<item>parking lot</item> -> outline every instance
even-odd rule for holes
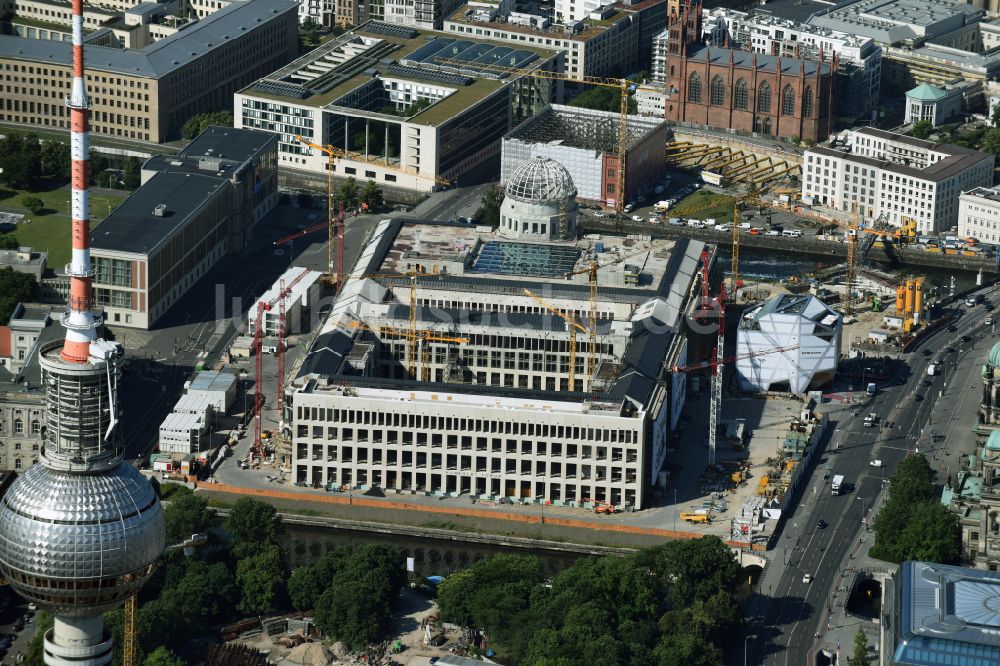
[[[0,666],[4,666],[21,662],[36,631],[34,603],[29,605],[8,586],[4,585],[0,592]]]

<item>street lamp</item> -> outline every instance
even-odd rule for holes
[[[756,639],[756,635],[749,635],[745,637],[744,646],[744,666],[747,666],[748,662],[748,653],[747,649],[748,647],[748,643],[750,639]]]
[[[675,487],[674,491],[673,522],[673,531],[676,532],[677,510],[677,495],[678,491]]]

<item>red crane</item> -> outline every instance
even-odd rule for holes
[[[331,276],[336,274],[338,285],[342,285],[344,280],[344,258],[345,209],[342,201],[339,207],[339,211],[333,222],[332,236],[336,243],[336,266],[330,266]],[[273,246],[278,247],[313,233],[329,228],[329,223],[325,222],[304,228],[274,241]]]
[[[752,352],[747,352],[723,358],[721,363],[728,364],[741,360],[783,352],[797,349],[799,345],[786,346],[773,348],[760,351]],[[684,366],[675,366],[671,371],[682,373],[692,372],[709,368],[715,368],[718,361],[714,358],[695,364]]]
[[[328,227],[328,223],[325,222],[320,224],[310,226],[283,237],[273,242],[273,245],[277,247],[315,232],[329,228]]]

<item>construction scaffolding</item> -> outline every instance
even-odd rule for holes
[[[508,136],[527,143],[548,143],[557,142],[568,147],[592,150],[617,155],[618,133],[618,124],[616,118],[603,115],[597,116],[583,109],[577,110],[560,106],[557,110],[550,106],[534,118],[524,123]],[[648,119],[638,116],[630,116],[628,129],[629,149],[633,147],[651,131],[657,128],[663,121],[656,119]]]

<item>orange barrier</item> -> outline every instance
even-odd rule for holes
[[[600,522],[502,511],[448,506],[448,507],[371,499],[363,496],[344,496],[340,494],[292,492],[279,490],[242,488],[220,483],[207,484],[197,484],[197,490],[263,498],[269,498],[300,502],[361,506],[381,509],[417,511],[426,513],[451,515],[526,523],[539,523],[569,528],[660,537],[667,539],[696,539],[702,537],[703,533],[668,530],[615,523],[610,520]],[[745,542],[726,541],[732,548],[750,548],[754,550],[765,550],[766,546],[759,544],[752,545]]]

